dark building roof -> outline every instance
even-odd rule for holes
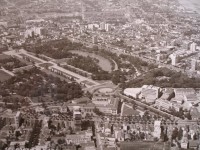
[[[120,145],[120,150],[163,150],[164,147],[165,149],[166,150],[170,150],[170,148],[169,143],[165,143],[165,144],[162,142],[155,142],[147,141],[149,142],[145,141],[136,141],[132,142],[121,142]]]

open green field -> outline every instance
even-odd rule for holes
[[[12,76],[8,74],[2,70],[0,70],[0,81],[2,82],[7,80],[11,78]]]

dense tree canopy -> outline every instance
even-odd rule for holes
[[[3,67],[8,70],[11,71],[16,68],[20,68],[21,67],[26,66],[26,64],[17,59],[13,57],[9,57],[11,58],[1,59],[0,62],[0,66]]]
[[[7,81],[0,84],[0,95],[5,95],[3,94],[7,91],[18,94],[18,95],[32,97],[45,96],[43,95],[47,94],[51,95],[54,99],[58,100],[62,100],[66,101],[75,98],[79,98],[82,96],[83,92],[79,84],[74,82],[69,83],[65,81],[61,81],[60,78],[53,77],[52,75],[48,75],[45,73],[36,68],[32,69],[28,71],[24,71],[23,73],[18,73],[18,74]]]
[[[111,74],[109,72],[105,71],[97,64],[98,62],[99,61],[95,59],[88,56],[86,57],[82,56],[78,56],[77,54],[77,56],[73,58],[68,61],[68,64],[80,69],[81,69],[90,73],[92,73],[92,78],[95,80],[110,80],[111,78]]]
[[[102,70],[94,59],[88,56],[86,57],[81,56],[78,56],[74,57],[75,58],[69,60],[68,63],[69,64],[77,68],[79,68],[86,71],[91,73],[96,74],[102,71]]]
[[[39,45],[34,46],[26,46],[24,47],[25,49],[33,52],[37,54],[37,55],[42,54],[43,54],[52,58],[56,59],[69,58],[73,56],[73,54],[68,51],[72,50],[76,50],[81,48],[82,46],[82,44],[78,43],[73,43],[69,40],[67,39],[64,39],[60,40],[56,40],[47,42]]]
[[[153,85],[161,87],[165,87],[182,88],[199,88],[200,86],[200,79],[196,78],[190,78],[186,75],[180,72],[178,72],[172,71],[166,68],[158,68],[160,69],[155,69],[148,72],[147,74],[136,79],[134,79],[129,82],[124,84],[123,87],[140,87],[144,85]],[[161,81],[159,78],[159,77],[164,77]]]

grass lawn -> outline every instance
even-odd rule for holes
[[[0,81],[2,82],[7,80],[11,78],[12,76],[1,70],[0,71]]]

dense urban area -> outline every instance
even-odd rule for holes
[[[0,0],[0,150],[20,150],[24,149],[31,150],[200,150],[200,14],[196,11],[187,8],[180,4],[178,0]]]

